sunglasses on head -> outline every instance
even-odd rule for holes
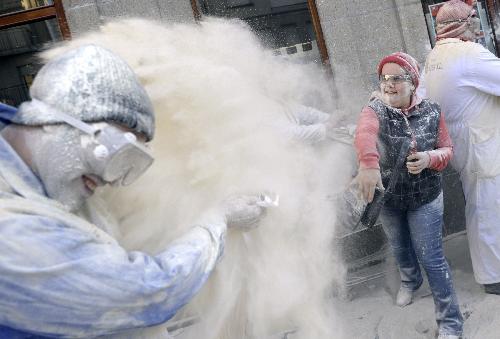
[[[403,75],[395,75],[385,74],[381,74],[379,77],[379,81],[382,83],[392,82],[395,83],[401,83],[407,81],[411,81],[411,76],[407,74]]]

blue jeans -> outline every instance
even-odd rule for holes
[[[421,264],[426,273],[433,296],[435,307],[436,319],[440,333],[456,335],[461,335],[463,326],[463,319],[459,309],[457,298],[454,289],[449,266],[444,256],[442,242],[443,206],[443,194],[441,193],[436,199],[415,209],[409,209],[405,210],[383,207],[380,217],[400,271],[402,286],[414,290],[418,289],[422,283],[423,279],[419,264]]]

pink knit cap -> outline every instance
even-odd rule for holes
[[[475,12],[474,8],[461,0],[452,0],[445,3],[438,11],[436,18],[437,28],[436,26],[437,39],[454,38],[461,36],[467,29],[469,24],[469,19]]]
[[[397,52],[389,55],[383,58],[380,62],[378,66],[378,74],[380,77],[382,70],[383,66],[387,63],[395,63],[402,67],[411,77],[413,83],[416,88],[419,84],[420,68],[418,62],[414,58],[408,54],[401,52]]]

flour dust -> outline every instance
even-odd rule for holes
[[[233,194],[249,194],[270,191],[280,195],[280,207],[269,209],[259,228],[245,233],[229,230],[224,257],[198,296],[177,314],[173,321],[191,316],[199,317],[198,323],[186,329],[175,337],[187,339],[281,338],[280,333],[296,331],[290,338],[342,338],[342,328],[335,315],[335,306],[331,296],[333,281],[342,281],[344,269],[332,251],[335,214],[331,196],[342,189],[350,174],[345,155],[340,155],[335,143],[327,141],[312,145],[289,140],[286,130],[294,123],[286,112],[289,105],[304,104],[329,112],[334,108],[331,87],[324,72],[315,65],[297,65],[274,56],[263,48],[254,34],[242,22],[212,19],[194,25],[165,25],[140,19],[129,19],[106,24],[97,32],[81,37],[48,52],[43,56],[50,58],[68,48],[87,43],[93,43],[106,47],[124,58],[136,72],[151,98],[157,114],[157,130],[152,145],[156,160],[147,173],[134,185],[106,194],[111,212],[120,222],[119,242],[127,249],[157,253],[166,247],[170,241],[189,229],[203,212]]]

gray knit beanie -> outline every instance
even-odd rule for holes
[[[53,59],[40,69],[30,89],[32,100],[24,103],[19,107],[19,111],[12,119],[12,123],[34,126],[62,123],[63,122],[54,111],[60,111],[85,122],[98,122],[102,121],[111,122],[127,127],[145,136],[148,141],[153,138],[154,130],[154,114],[152,104],[147,94],[134,73],[125,61],[107,49],[94,45],[86,45],[67,52]]]

